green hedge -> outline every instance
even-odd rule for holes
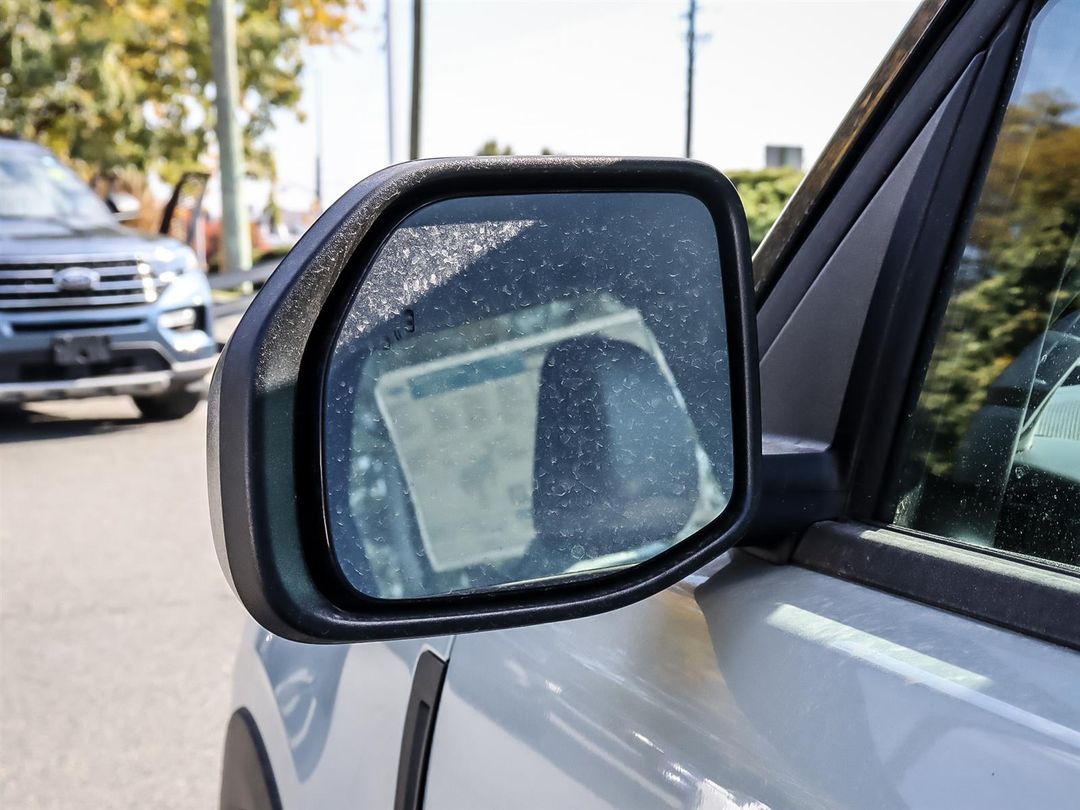
[[[777,169],[747,170],[737,170],[725,172],[736,187],[746,210],[752,249],[756,249],[780,213],[787,201],[803,178],[803,172],[794,169],[781,168]]]

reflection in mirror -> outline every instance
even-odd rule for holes
[[[323,434],[328,518],[334,553],[344,577],[360,593],[382,598],[417,598],[581,575],[643,562],[688,537],[723,513],[733,486],[732,416],[719,252],[714,224],[704,204],[689,195],[634,192],[469,197],[435,203],[412,214],[392,233],[370,265],[341,322],[326,372]]]

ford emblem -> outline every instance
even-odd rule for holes
[[[53,282],[57,289],[63,291],[89,291],[96,288],[100,280],[100,274],[91,268],[81,267],[70,267],[57,271],[54,275]]]

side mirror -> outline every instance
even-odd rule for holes
[[[108,194],[105,201],[117,221],[122,222],[129,222],[138,218],[141,210],[141,204],[138,198],[127,192],[114,192]]]
[[[330,208],[287,256],[247,311],[218,364],[211,388],[208,451],[211,512],[219,559],[236,593],[256,620],[274,633],[297,640],[343,642],[458,633],[583,616],[627,605],[680,579],[737,542],[752,516],[760,458],[757,365],[750,259],[745,217],[734,187],[711,167],[685,160],[508,157],[433,160],[393,166],[361,182]]]

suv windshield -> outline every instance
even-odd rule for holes
[[[0,217],[6,218],[55,220],[71,225],[104,224],[113,220],[106,206],[79,177],[50,154],[28,149],[13,150],[0,150]]]

